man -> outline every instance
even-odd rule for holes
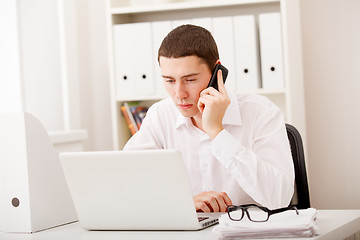
[[[123,150],[142,149],[177,149],[181,151],[189,177],[195,206],[197,211],[208,212],[226,211],[226,206],[232,204],[236,205],[254,203],[273,209],[285,207],[289,204],[293,194],[294,186],[294,174],[293,165],[282,113],[274,104],[264,97],[256,95],[235,95],[226,90],[223,82],[221,70],[217,73],[219,92],[211,87],[207,88],[213,69],[219,61],[219,56],[216,44],[209,31],[203,28],[192,25],[183,25],[171,31],[164,39],[159,49],[158,57],[165,88],[171,98],[164,99],[150,107],[139,131],[127,143]]]

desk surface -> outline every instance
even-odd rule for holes
[[[6,239],[7,240],[65,240],[93,240],[97,239],[108,240],[119,240],[123,239],[130,240],[144,239],[155,240],[161,239],[168,240],[196,240],[205,239],[210,240],[214,240],[218,238],[217,234],[213,232],[213,226],[200,231],[89,231],[82,229],[78,222],[75,223],[69,224],[31,234],[26,234],[4,233],[0,232],[0,240]],[[317,210],[317,220],[319,228],[318,233],[320,235],[312,238],[297,238],[297,240],[336,240],[343,239],[359,231],[360,231],[360,210]]]

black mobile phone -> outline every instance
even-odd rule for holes
[[[222,70],[223,82],[225,83],[228,73],[228,69],[222,65],[220,64],[216,64],[215,69],[213,71],[211,78],[207,87],[209,87],[211,86],[217,90],[218,90],[217,73],[220,68]]]

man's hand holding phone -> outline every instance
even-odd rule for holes
[[[216,72],[217,80],[218,92],[214,87],[209,87],[205,89],[200,93],[200,97],[197,105],[199,109],[202,114],[202,125],[203,131],[205,131],[211,139],[214,139],[223,129],[222,121],[226,110],[229,104],[230,104],[230,100],[227,94],[224,83],[223,78],[222,70],[221,69]]]

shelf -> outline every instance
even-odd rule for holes
[[[192,10],[209,8],[224,7],[228,7],[242,5],[258,4],[271,3],[279,3],[281,0],[235,0],[231,1],[227,0],[228,1],[203,1],[185,2],[175,3],[159,4],[139,6],[117,7],[113,7],[111,10],[111,14],[122,15],[142,13],[169,12],[167,11]]]
[[[284,114],[286,121],[295,125],[301,132],[305,139],[304,99],[303,92],[301,42],[299,14],[299,0],[225,0],[221,1],[209,0],[186,0],[168,1],[168,3],[155,3],[144,1],[144,5],[121,6],[123,0],[111,0],[120,4],[114,4],[108,10],[109,16],[109,35],[111,40],[113,26],[118,24],[139,23],[152,23],[166,21],[170,21],[176,24],[197,19],[210,19],[234,16],[240,16],[253,15],[257,24],[261,14],[272,13],[279,13],[281,17],[281,30],[282,48],[284,60],[283,69],[284,84],[278,88],[270,89],[263,89],[263,88],[252,90],[242,88],[241,85],[235,84],[231,87],[236,93],[253,93],[265,96],[278,106]],[[154,91],[140,94],[126,94],[127,96],[117,94],[116,81],[115,76],[112,74],[110,78],[112,86],[113,96],[112,101],[113,109],[114,149],[121,149],[130,137],[129,130],[127,125],[120,111],[120,106],[125,102],[141,102],[140,104],[149,107],[154,103],[169,96],[160,92],[157,84]],[[109,62],[113,63],[113,48],[110,47],[109,54],[110,58]],[[110,70],[114,73],[114,65],[110,65]]]

